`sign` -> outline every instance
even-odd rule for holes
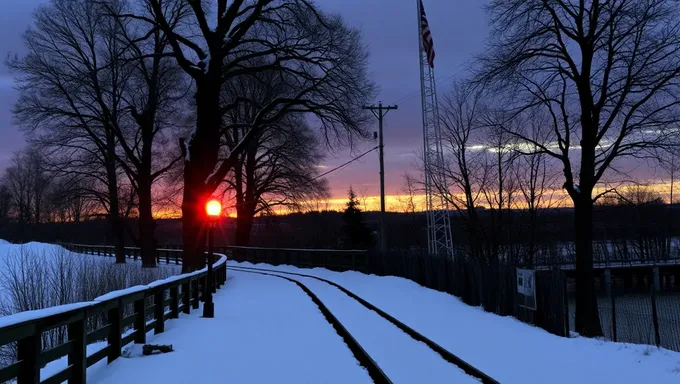
[[[536,302],[535,279],[535,270],[517,268],[517,293],[519,306],[536,311]]]

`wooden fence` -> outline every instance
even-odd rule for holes
[[[369,264],[368,251],[362,250],[307,249],[230,246],[219,245],[214,247],[215,252],[229,255],[229,259],[241,262],[266,263],[274,265],[287,264],[305,268],[313,268],[317,267],[340,271],[354,270],[365,272],[369,272]],[[60,245],[72,251],[85,254],[113,257],[115,256],[115,246],[103,246],[61,243]],[[157,249],[156,259],[158,264],[164,262],[168,264],[181,264],[182,258],[181,245],[163,245]],[[137,260],[141,257],[140,248],[134,247],[125,247],[126,255],[129,259]]]
[[[70,304],[37,311],[23,312],[0,318],[0,348],[16,342],[17,362],[0,369],[0,384],[14,379],[19,384],[37,383],[50,384],[66,381],[78,384],[86,382],[86,368],[106,358],[108,364],[120,357],[122,347],[132,342],[140,344],[146,343],[146,333],[153,330],[155,334],[163,332],[165,320],[178,318],[180,313],[189,314],[192,308],[198,309],[204,290],[207,286],[207,269],[172,277],[145,286],[116,291],[89,302]],[[43,333],[61,327],[66,329],[64,343],[44,351],[41,342]],[[66,356],[68,360],[68,367],[41,382],[40,377],[41,366]],[[218,288],[226,283],[227,273],[226,256],[216,255],[219,259],[214,265],[214,287]],[[109,251],[109,247],[71,245],[66,246],[72,251],[102,255]],[[105,347],[92,354],[87,355],[87,345],[105,340]],[[162,250],[168,252],[167,260],[179,261],[179,250]],[[104,324],[93,329],[92,324]]]
[[[57,243],[61,246],[71,251],[86,254],[101,256],[115,257],[115,247],[106,245],[91,245],[83,244]],[[181,264],[182,258],[182,254],[181,247],[173,246],[164,247],[156,249],[156,260],[159,265],[162,261],[168,264]],[[125,247],[126,255],[127,258],[133,260],[137,260],[141,258],[141,248],[135,247]],[[227,247],[219,247],[214,250],[219,253],[219,250],[225,250]]]
[[[275,265],[284,264],[292,265],[302,268],[313,268],[318,267],[338,271],[346,271],[351,270],[367,272],[369,267],[367,251],[361,250],[302,249],[282,248],[243,247],[230,246],[225,248],[225,252],[229,252],[230,256],[230,260],[241,262],[264,263]]]

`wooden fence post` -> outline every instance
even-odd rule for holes
[[[656,289],[655,284],[652,284],[652,293],[651,297],[652,305],[652,321],[654,329],[655,344],[658,348],[661,345],[658,316],[657,305]]]
[[[135,335],[134,342],[138,344],[144,344],[146,341],[146,313],[145,298],[143,298],[136,300],[133,305],[136,316],[134,323]]]
[[[72,346],[71,351],[68,355],[68,363],[72,371],[71,377],[68,382],[76,384],[83,384],[86,382],[87,358],[87,339],[86,341],[87,332],[85,324],[85,318],[74,322],[68,325],[68,339]]]
[[[195,279],[191,281],[192,288],[191,286],[191,292],[193,301],[192,306],[193,309],[198,309],[199,307],[199,283],[198,279]]]
[[[190,314],[191,308],[191,286],[189,281],[188,281],[182,284],[182,295],[183,309],[183,313],[188,314]]]
[[[566,275],[561,271],[562,280],[563,278],[564,302],[564,311],[566,331],[565,337],[570,338],[570,321],[569,304],[568,283],[568,279]],[[516,277],[515,280],[516,282]]]
[[[179,316],[179,294],[178,290],[179,288],[178,286],[174,286],[170,288],[170,297],[171,301],[170,306],[170,318],[178,318]]]
[[[17,384],[36,384],[40,383],[40,368],[38,364],[38,357],[41,351],[41,344],[40,331],[39,329],[31,335],[23,339],[19,340],[17,354],[18,360],[22,361],[17,379]]]
[[[155,323],[154,334],[158,334],[164,332],[164,320],[165,322],[164,316],[165,312],[164,299],[164,290],[161,289],[154,294],[154,313]]]
[[[108,312],[109,333],[107,338],[107,342],[109,345],[109,351],[107,361],[109,364],[121,356],[122,340],[121,334],[122,332],[122,325],[124,313],[123,312],[123,306],[122,301],[118,300],[115,308],[110,309]]]
[[[612,287],[610,292],[611,298],[612,323],[612,340],[613,342],[617,342],[617,325],[616,308],[616,304],[615,293],[613,287]]]

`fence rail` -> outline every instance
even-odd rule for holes
[[[364,250],[305,249],[285,248],[275,248],[232,246],[213,246],[215,252],[230,255],[229,259],[241,262],[266,263],[274,265],[285,264],[294,265],[305,268],[313,268],[317,267],[340,271],[352,270],[368,272],[369,268],[368,251]],[[156,250],[156,259],[158,264],[163,263],[180,265],[182,261],[181,245],[163,245]],[[62,243],[61,245],[70,250],[85,254],[113,257],[115,256],[115,247],[80,244],[72,244]],[[125,247],[127,259],[138,260],[141,256],[141,250],[137,247]]]
[[[146,343],[146,332],[153,330],[155,334],[164,332],[165,320],[178,318],[180,313],[190,314],[191,309],[198,309],[204,290],[209,287],[206,269],[157,281],[150,284],[112,292],[90,302],[76,303],[35,311],[22,312],[0,318],[0,347],[16,343],[17,360],[12,364],[0,369],[0,383],[16,380],[18,384],[45,384],[60,383],[67,380],[71,383],[86,383],[86,368],[104,359],[109,363],[120,357],[122,347],[130,343]],[[46,350],[42,348],[42,333],[62,327],[66,330],[63,343]],[[68,367],[40,382],[40,370],[45,364],[67,356]],[[220,258],[214,265],[214,287],[218,288],[226,283],[227,272],[226,255],[216,255]],[[73,252],[105,255],[111,247],[69,244],[64,246]],[[94,353],[87,355],[87,345],[104,340],[107,345]],[[178,250],[163,250],[172,254],[166,260],[181,260]],[[105,324],[92,330],[91,324]],[[132,305],[132,311],[125,310]]]
[[[312,268],[319,267],[339,271],[355,270],[369,273],[368,252],[363,250],[298,249],[284,248],[272,248],[231,246],[223,248],[231,253],[230,259],[241,262],[266,263],[274,265],[285,264],[294,265],[303,268]]]
[[[80,253],[102,256],[115,257],[115,246],[62,243],[57,243],[68,250]],[[181,265],[182,261],[182,254],[181,247],[177,246],[168,246],[156,249],[156,260],[159,265],[161,263]],[[137,260],[141,258],[141,248],[137,247],[125,247],[126,254],[126,258],[134,260]],[[226,247],[215,247],[216,252],[225,254]]]
[[[557,335],[566,336],[574,329],[575,315],[574,296],[574,279],[569,276],[570,269],[556,264],[536,267],[537,310],[531,311],[518,305],[515,283],[516,279],[515,265],[505,262],[490,265],[460,256],[454,260],[430,255],[423,251],[393,251],[382,254],[364,251],[326,250],[311,250],[307,249],[219,246],[217,250],[229,254],[231,259],[241,262],[265,263],[274,265],[289,264],[304,268],[322,267],[339,271],[354,270],[381,275],[390,275],[406,278],[426,287],[455,295],[467,304],[484,307],[487,311],[504,316],[510,315],[524,322],[535,325]],[[626,272],[625,266],[648,267],[643,260],[629,260],[621,265],[608,261],[610,269],[595,279],[599,290],[598,303],[604,338],[614,341],[656,345],[680,352],[680,292],[677,288],[678,275],[656,277],[648,270],[644,275],[637,271],[637,276],[613,273],[615,271]],[[676,259],[658,260],[656,266],[663,268],[676,268],[673,263]],[[164,246],[159,252],[160,260],[164,260],[162,252],[181,246]],[[176,262],[177,254],[167,262]]]

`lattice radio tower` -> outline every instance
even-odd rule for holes
[[[444,159],[434,71],[434,51],[429,27],[421,0],[417,0],[418,6],[418,26],[421,87],[423,128],[424,150],[424,165],[428,237],[428,250],[430,254],[445,254],[453,258],[453,246],[449,215],[449,207],[447,201],[440,192],[449,189],[443,171]]]

